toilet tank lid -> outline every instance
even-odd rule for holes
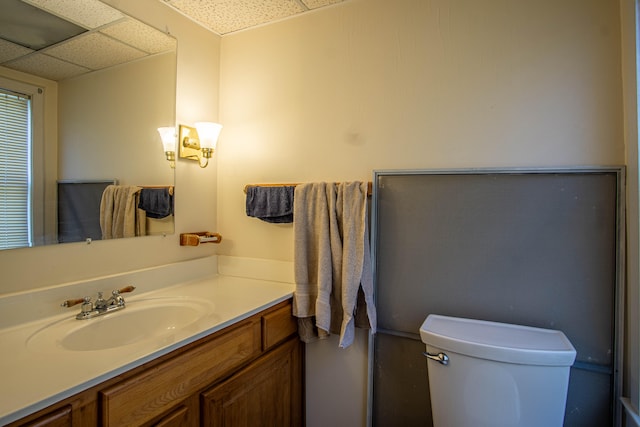
[[[557,366],[571,366],[575,360],[576,350],[562,331],[510,324],[430,314],[425,320],[420,329],[420,335],[423,342],[428,345],[441,349],[474,357],[509,363],[534,365]]]

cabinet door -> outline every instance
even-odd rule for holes
[[[150,422],[142,424],[140,427],[199,427],[199,394],[195,394],[177,405],[173,408]]]
[[[24,424],[25,427],[72,427],[72,410],[70,404],[57,410],[51,412],[29,423]]]
[[[301,343],[295,338],[278,347],[224,382],[202,394],[202,417],[201,422],[203,426],[230,427],[281,427],[301,425]]]
[[[154,427],[187,427],[197,425],[197,420],[192,420],[190,415],[192,414],[187,406],[182,405],[177,408],[156,422],[151,425]]]

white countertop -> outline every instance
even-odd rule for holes
[[[212,308],[211,313],[176,333],[158,338],[151,338],[132,344],[96,351],[71,351],[55,346],[50,349],[36,349],[26,344],[33,334],[52,323],[75,317],[76,307],[67,310],[62,314],[18,325],[0,329],[0,381],[2,385],[0,393],[0,425],[4,425],[102,382],[248,317],[291,297],[294,289],[294,284],[219,275],[211,275],[181,284],[139,294],[126,294],[127,308],[136,306],[136,301],[147,301],[151,298],[192,298],[204,301]],[[78,320],[72,322],[92,322],[88,320]],[[118,316],[118,312],[109,315]]]

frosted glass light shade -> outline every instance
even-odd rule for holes
[[[162,142],[165,152],[176,152],[176,142],[175,127],[161,127],[157,129],[161,137]]]
[[[206,148],[215,149],[220,132],[222,128],[221,124],[210,122],[197,122],[195,124],[200,142],[200,148]]]

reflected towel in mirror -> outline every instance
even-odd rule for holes
[[[102,239],[108,239],[146,235],[146,216],[145,211],[137,208],[139,200],[140,187],[123,185],[109,185],[104,191],[102,196],[100,210],[100,224],[102,232]]]
[[[142,188],[140,192],[139,199],[138,208],[144,210],[146,213],[146,217],[157,219],[161,219],[173,214],[173,198],[168,187],[162,188]]]

